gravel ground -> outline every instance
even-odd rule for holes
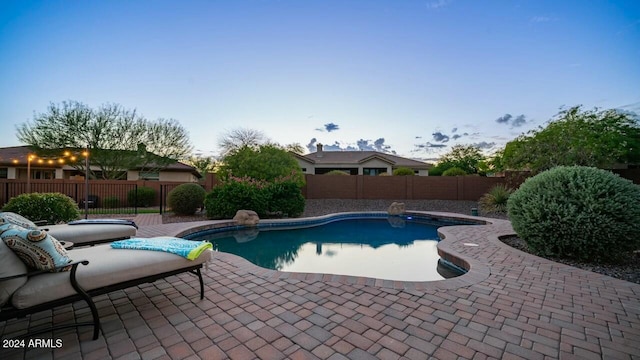
[[[314,200],[306,200],[305,210],[301,217],[308,217],[340,212],[357,211],[386,211],[393,200],[344,200],[338,199]],[[640,284],[640,251],[637,251],[626,259],[622,264],[586,263],[562,259],[547,258],[550,260],[624,280]],[[430,211],[439,211],[466,214],[471,214],[471,208],[478,208],[477,202],[469,201],[425,200],[400,200],[404,202],[407,210]],[[163,223],[192,221],[207,220],[202,212],[192,216],[188,217],[163,214]],[[528,249],[524,241],[516,237],[502,239],[506,244],[523,251],[531,253]],[[506,215],[498,214],[485,214],[481,212],[480,216],[507,219]]]

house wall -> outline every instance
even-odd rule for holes
[[[128,170],[127,173],[127,180],[130,181],[135,181],[139,180],[139,171],[135,170]]]
[[[198,182],[198,180],[193,174],[185,172],[172,172],[160,171],[159,176],[159,181],[176,182]]]
[[[306,162],[300,159],[296,159],[300,167],[305,169],[304,173],[314,175],[316,168],[328,168],[340,170],[341,169],[345,169],[358,168],[358,175],[363,175],[363,168],[387,168],[386,172],[390,174],[393,172],[392,165],[379,159],[373,159],[362,164],[356,163],[355,164],[331,163],[314,164]],[[428,170],[418,170],[418,176],[428,176]]]

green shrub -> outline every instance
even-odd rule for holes
[[[336,175],[340,176],[345,175],[350,175],[350,173],[342,170],[332,170],[324,174],[327,175]]]
[[[526,241],[530,249],[539,255],[572,258],[585,261],[615,261],[629,252],[640,248],[640,187],[608,171],[585,167],[574,166],[572,167],[557,167],[539,174],[526,180],[509,198],[507,209],[514,229],[521,238]]]
[[[215,187],[205,196],[205,204],[206,214],[208,218],[219,218],[230,219],[234,217],[238,209],[253,210],[260,216],[266,214],[267,208],[267,194],[262,189],[263,183],[254,180],[232,178]]]
[[[167,200],[167,203],[174,213],[181,215],[193,215],[197,209],[202,207],[205,198],[206,192],[199,184],[193,183],[185,183],[178,186],[169,192]]]
[[[72,198],[60,193],[27,193],[11,198],[9,201],[2,209],[3,211],[14,212],[23,216],[32,221],[46,221],[47,224],[65,223],[77,219],[80,215],[77,203]]]
[[[414,170],[406,167],[400,167],[394,170],[393,171],[393,175],[396,176],[412,176],[415,174]]]
[[[280,177],[270,182],[246,178],[231,177],[222,184],[215,187],[205,198],[205,210],[208,218],[232,218],[239,209],[254,210],[261,218],[284,216],[295,217],[300,216],[304,210],[305,200],[302,194],[300,185],[296,177],[292,176]]]
[[[291,181],[285,181],[283,182],[272,182],[263,189],[267,192],[268,204],[268,210],[270,214],[280,214],[281,216],[296,217],[300,216],[303,212],[305,207],[305,200],[301,192],[299,185]]]
[[[120,201],[118,197],[116,196],[106,196],[102,201],[102,207],[105,208],[115,208],[119,207],[120,203]]]
[[[493,187],[485,194],[479,199],[479,204],[480,208],[483,212],[490,213],[506,213],[508,200],[513,190],[509,188],[503,184],[498,184]]]
[[[129,206],[142,207],[149,207],[155,205],[156,195],[156,191],[152,188],[144,186],[140,186],[135,189],[130,190],[127,195],[127,199]]]
[[[457,167],[453,167],[446,170],[442,173],[442,176],[463,176],[468,174],[462,169]]]

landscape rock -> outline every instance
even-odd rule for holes
[[[391,215],[400,215],[404,214],[406,210],[405,208],[405,204],[400,202],[394,202],[389,206],[388,210],[388,214]]]
[[[240,225],[249,226],[256,226],[259,222],[259,218],[256,212],[251,210],[238,210],[235,215],[233,219],[235,221]]]

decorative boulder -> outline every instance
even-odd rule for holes
[[[394,202],[389,206],[388,210],[388,214],[391,215],[401,215],[405,213],[405,204],[403,203],[398,202]]]
[[[238,210],[235,215],[233,219],[235,221],[240,225],[249,226],[255,226],[259,223],[259,218],[256,212],[251,210]]]

